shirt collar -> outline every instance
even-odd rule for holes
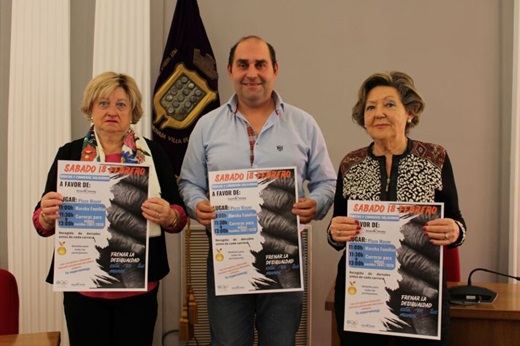
[[[285,109],[285,104],[282,99],[280,95],[275,91],[273,89],[272,97],[275,102],[275,112],[277,115],[281,115]],[[228,108],[232,113],[236,115],[238,111],[238,102],[237,95],[235,92],[228,101],[227,104]]]

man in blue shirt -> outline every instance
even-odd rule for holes
[[[308,223],[314,219],[323,219],[332,204],[336,180],[336,174],[329,157],[323,136],[314,118],[304,111],[283,102],[279,94],[273,89],[279,70],[274,49],[268,42],[256,36],[248,36],[239,40],[230,50],[228,65],[228,74],[234,85],[235,93],[226,104],[200,118],[191,135],[181,171],[179,187],[190,216],[209,229],[216,213],[207,196],[208,188],[208,171],[214,171],[295,166],[297,170],[298,196],[303,196],[293,206],[292,213],[300,217],[300,223]],[[253,345],[253,329],[256,324],[260,345],[278,346],[293,345],[300,321],[303,297],[301,292],[215,296],[213,265],[210,249],[207,278],[208,292],[208,308],[212,345],[246,346]],[[304,192],[303,181],[307,182],[307,193]]]

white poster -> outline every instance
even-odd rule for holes
[[[441,333],[442,261],[442,247],[432,244],[422,228],[427,221],[443,217],[443,203],[418,203],[363,201],[348,201],[348,215],[359,221],[361,228],[360,232],[354,241],[347,242],[346,261],[345,321],[344,330],[349,331],[439,340]]]
[[[212,223],[212,244],[216,295],[302,291],[303,287],[301,237],[299,230],[299,218],[291,212],[294,204],[298,199],[296,167],[282,167],[280,168],[248,169],[244,170],[209,172],[210,200],[217,213],[217,217]]]
[[[141,215],[141,205],[148,197],[149,166],[144,165],[74,161],[58,161],[57,191],[64,197],[59,211],[60,217],[56,223],[54,265],[54,291],[145,291],[147,287],[148,229],[147,220]]]

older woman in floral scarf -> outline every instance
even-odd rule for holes
[[[133,78],[129,76],[112,72],[105,72],[92,79],[85,88],[81,110],[91,123],[85,137],[68,143],[60,148],[50,169],[44,192],[34,211],[33,223],[39,235],[46,237],[55,234],[55,226],[60,217],[59,210],[64,198],[57,190],[58,160],[69,160],[142,164],[150,167],[147,182],[116,183],[111,191],[114,195],[110,206],[105,210],[109,226],[108,246],[99,249],[100,255],[97,263],[103,270],[111,265],[109,251],[133,252],[136,256],[144,256],[143,249],[148,245],[148,279],[146,291],[135,291],[131,290],[136,281],[143,280],[142,274],[128,273],[109,275],[98,280],[98,288],[107,288],[103,291],[93,290],[82,292],[64,292],[64,308],[71,345],[151,345],[157,313],[157,294],[159,282],[169,271],[165,239],[165,232],[173,233],[182,231],[187,220],[183,202],[179,194],[174,174],[168,158],[161,146],[141,136],[132,130],[131,125],[139,121],[143,113],[141,104],[142,96]],[[53,283],[54,259],[47,278],[48,283]],[[140,188],[140,184],[146,185],[148,192]]]

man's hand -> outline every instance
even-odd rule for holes
[[[209,201],[205,200],[197,203],[195,212],[196,214],[197,220],[199,223],[207,228],[210,228],[212,220],[216,218],[215,208],[211,205]]]
[[[316,214],[317,210],[317,203],[314,199],[310,198],[299,198],[298,202],[294,203],[292,211],[293,214],[300,216],[300,223],[305,224],[311,222]]]

